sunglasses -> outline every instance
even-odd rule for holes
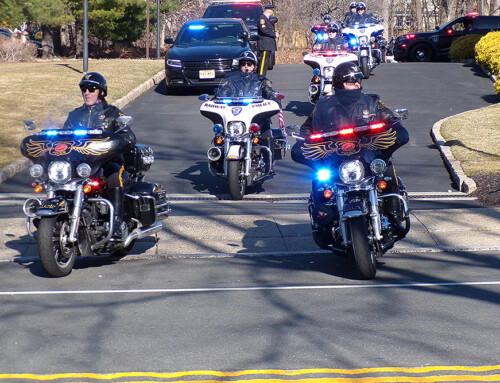
[[[345,81],[346,83],[351,84],[361,83],[361,80],[359,79],[347,79],[349,80]]]
[[[95,92],[99,88],[93,85],[87,85],[85,86],[81,86],[80,88],[82,92],[83,93],[84,93],[88,90],[91,93]]]
[[[240,62],[240,66],[245,67],[249,67],[254,66],[254,63],[252,62]]]

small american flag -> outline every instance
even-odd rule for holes
[[[284,119],[282,110],[280,109],[278,116],[279,122],[279,128],[283,130],[285,129]]]

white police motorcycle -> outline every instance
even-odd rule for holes
[[[369,78],[370,74],[376,66],[385,61],[387,42],[383,35],[384,28],[379,19],[378,23],[369,23],[359,24],[357,23],[342,29],[342,33],[347,36],[349,43],[353,50],[358,51],[358,64],[365,78]]]
[[[230,197],[234,200],[240,200],[244,197],[247,187],[274,175],[274,165],[276,161],[284,158],[288,147],[288,142],[283,130],[271,128],[272,137],[268,138],[262,137],[262,127],[270,117],[280,112],[280,106],[276,101],[265,99],[261,97],[216,97],[210,98],[207,93],[198,97],[204,102],[200,109],[201,114],[209,119],[214,123],[213,130],[215,135],[212,141],[212,145],[207,152],[209,170],[212,175],[223,178],[228,181]],[[281,100],[285,97],[281,94],[277,93],[276,98]]]

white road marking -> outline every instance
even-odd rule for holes
[[[168,293],[182,293],[205,292],[233,292],[291,290],[325,290],[348,289],[362,289],[385,288],[417,288],[426,287],[459,286],[496,286],[500,285],[500,281],[478,281],[476,282],[444,282],[424,283],[380,284],[348,285],[285,286],[262,286],[211,288],[175,288],[153,289],[132,289],[110,290],[78,290],[56,291],[0,291],[0,296],[41,295],[81,295],[104,294],[145,294]]]

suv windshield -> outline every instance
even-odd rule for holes
[[[180,31],[175,44],[185,44],[197,46],[198,45],[213,45],[217,44],[234,45],[241,43],[241,37],[243,30],[240,25],[232,23],[222,23],[218,24],[191,24],[186,26]]]
[[[239,18],[243,20],[247,25],[252,25],[256,26],[260,17],[263,13],[261,5],[239,4],[228,4],[226,5],[217,5],[209,6],[205,12],[202,18]]]

